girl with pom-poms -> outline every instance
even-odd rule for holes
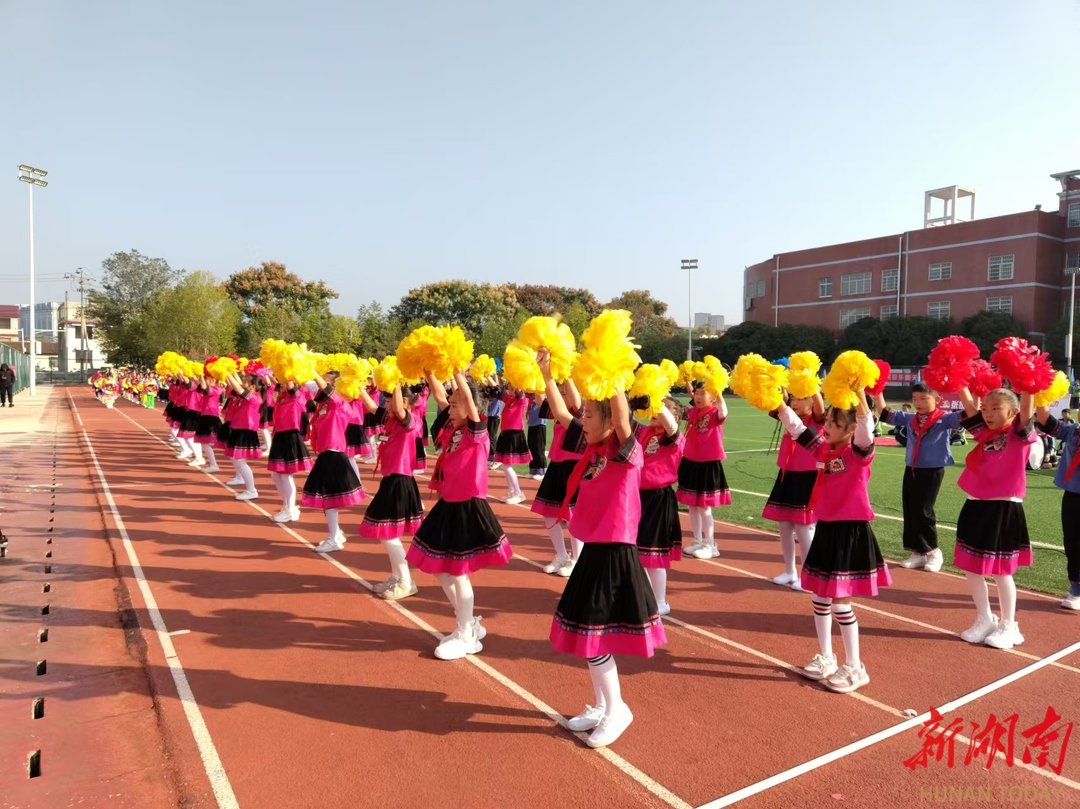
[[[567,484],[581,454],[572,448],[568,450],[565,445],[566,426],[556,419],[552,429],[552,439],[548,461],[548,467],[540,484],[530,510],[543,517],[544,523],[555,552],[554,560],[543,568],[544,573],[557,575],[565,578],[571,575],[576,559],[580,556],[581,542],[570,536],[571,550],[568,554],[566,541],[569,531],[567,520],[563,518],[562,513],[567,494]],[[568,379],[558,387],[564,404],[574,417],[581,418],[581,397],[572,379]],[[549,402],[545,399],[541,407],[541,417],[554,418]],[[571,510],[576,503],[577,493],[573,492],[569,505]]]
[[[178,398],[178,405],[177,414],[179,422],[177,438],[182,451],[176,457],[182,461],[196,456],[195,446],[193,442],[200,418],[198,393],[196,383],[192,378],[180,373],[178,379],[180,384],[174,388],[175,394]]]
[[[684,454],[679,466],[677,500],[688,507],[694,542],[683,552],[701,560],[720,556],[715,541],[712,507],[731,504],[731,497],[724,473],[722,461],[726,458],[723,443],[723,425],[729,412],[723,396],[716,397],[708,390],[705,381],[698,379],[691,382],[688,387],[694,405],[687,410]]]
[[[420,432],[416,439],[415,446],[416,450],[415,461],[413,467],[413,474],[421,474],[425,472],[427,467],[427,459],[426,448],[430,442],[429,428],[427,422],[428,403],[431,393],[431,388],[425,381],[413,386],[412,391],[413,395],[412,404],[410,410],[420,426]]]
[[[477,384],[458,370],[453,377],[454,388],[448,401],[449,415],[447,425],[437,436],[441,449],[430,486],[440,493],[440,498],[415,533],[407,555],[407,561],[438,579],[455,612],[456,630],[444,637],[435,651],[435,657],[444,660],[452,660],[482,651],[481,639],[487,635],[474,613],[474,595],[470,575],[483,568],[507,563],[512,556],[512,551],[504,533],[487,500],[489,435],[479,414],[484,406]],[[443,388],[429,381],[430,389],[438,396]]]
[[[391,576],[373,587],[373,592],[386,600],[396,600],[416,594],[417,587],[411,576],[402,539],[406,533],[413,534],[420,525],[423,515],[422,501],[413,473],[416,460],[416,442],[422,431],[420,421],[412,412],[416,394],[411,391],[405,397],[400,383],[395,385],[387,407],[376,410],[377,420],[383,427],[384,440],[379,448],[376,470],[381,468],[383,475],[379,488],[367,508],[358,532],[361,538],[380,540],[386,549],[391,563]]]
[[[265,382],[259,375],[245,373],[242,378],[236,373],[227,373],[226,380],[238,400],[232,416],[225,455],[233,461],[238,476],[245,488],[236,494],[236,500],[254,500],[259,496],[248,460],[262,456],[258,434]]]
[[[352,407],[334,388],[333,382],[337,376],[337,371],[330,371],[324,377],[316,372],[313,377],[318,392],[314,398],[315,412],[310,426],[312,446],[317,455],[303,488],[301,503],[304,507],[322,509],[328,526],[328,536],[313,550],[325,553],[342,550],[346,541],[345,533],[340,529],[339,509],[360,503],[366,496],[360,479],[346,454],[345,433]]]
[[[270,380],[274,387],[274,404],[271,420],[273,432],[268,454],[267,467],[273,482],[282,500],[282,509],[270,518],[279,524],[300,519],[300,511],[296,503],[297,490],[294,475],[300,472],[309,472],[313,466],[301,429],[304,415],[310,396],[307,388],[291,382],[282,382],[270,376]]]
[[[199,387],[196,399],[199,417],[193,442],[195,457],[188,465],[194,467],[204,466],[204,471],[210,473],[219,471],[214,450],[214,443],[221,425],[221,402],[222,390],[208,375],[201,378],[198,383]]]
[[[228,442],[231,431],[231,422],[243,400],[231,389],[226,380],[225,401],[222,411],[222,423],[218,430],[217,437],[214,444],[214,448],[224,453],[228,448]],[[243,486],[244,482],[235,466],[233,461],[234,471],[234,477],[225,484],[229,486]]]
[[[366,432],[364,425],[369,412],[368,408],[363,398],[359,397],[350,403],[346,413],[348,421],[345,432],[346,444],[346,454],[358,477],[360,477],[356,459],[358,457],[362,459],[372,457],[375,453],[370,436]],[[370,392],[367,398],[370,402]]]
[[[587,659],[596,701],[567,723],[574,732],[593,730],[586,743],[591,747],[604,747],[614,742],[634,719],[622,697],[614,653],[652,657],[655,648],[667,642],[650,582],[641,563],[636,544],[639,518],[642,451],[631,425],[629,405],[625,393],[617,389],[608,401],[586,400],[581,420],[572,415],[551,375],[550,354],[542,347],[537,358],[545,383],[551,415],[566,429],[563,447],[581,455],[569,482],[569,491],[579,493],[569,527],[585,545],[564,590],[549,633],[555,650]]]
[[[503,502],[513,505],[524,502],[525,498],[520,486],[516,472],[511,466],[530,462],[531,456],[525,434],[525,417],[530,400],[524,392],[508,384],[501,397],[504,406],[501,418],[501,430],[494,450],[494,463],[502,465],[507,485],[507,495]]]
[[[855,408],[830,407],[820,431],[782,402],[777,415],[791,438],[817,458],[817,474],[809,506],[817,517],[815,536],[803,563],[801,586],[812,593],[815,625],[820,651],[800,673],[807,678],[821,682],[833,692],[848,693],[870,682],[860,655],[858,624],[851,606],[851,597],[878,595],[878,587],[891,585],[891,578],[871,526],[874,514],[869,501],[868,486],[874,454],[874,420],[863,388],[849,393],[856,403]],[[839,625],[846,656],[845,665],[838,667],[832,648],[831,625],[834,614]]]

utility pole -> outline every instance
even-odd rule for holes
[[[37,338],[36,321],[34,244],[33,215],[33,190],[34,186],[45,188],[49,183],[43,179],[48,175],[46,171],[23,164],[18,167],[19,171],[18,179],[29,184],[29,239],[30,251],[29,255],[30,289],[29,305],[30,313],[29,336],[29,396],[36,396],[36,367],[37,361],[36,342]]]
[[[80,293],[81,344],[81,349],[79,363],[80,373],[84,375],[86,371],[87,353],[87,339],[88,341],[85,302],[85,293],[86,287],[85,268],[80,267],[73,273],[69,273],[65,274],[65,278],[78,280],[78,289]]]

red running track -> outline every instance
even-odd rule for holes
[[[167,661],[136,582],[128,581],[148,643],[147,668],[174,761],[193,805],[213,805],[214,791],[203,770],[208,749],[221,761],[215,784],[218,804],[249,807],[353,805],[697,807],[731,795],[825,755],[836,759],[745,797],[742,804],[754,807],[848,803],[871,807],[918,804],[936,787],[1015,787],[1080,801],[1080,757],[1067,754],[1061,776],[1036,766],[953,767],[937,762],[913,772],[901,764],[921,747],[915,728],[856,751],[843,748],[930,708],[964,696],[1077,642],[1080,623],[1048,597],[1021,593],[1018,608],[1026,643],[1012,653],[967,645],[956,636],[973,619],[970,599],[959,577],[893,568],[895,585],[876,600],[855,602],[870,684],[852,696],[834,695],[792,673],[817,651],[808,596],[770,584],[780,565],[778,543],[769,535],[719,523],[720,560],[680,562],[669,576],[669,645],[650,660],[619,658],[624,696],[637,720],[609,751],[593,751],[555,722],[554,713],[572,717],[592,696],[584,662],[552,652],[547,630],[564,581],[538,571],[552,553],[540,520],[524,506],[493,505],[517,554],[511,564],[475,575],[476,605],[489,633],[480,656],[450,663],[434,659],[435,631],[450,631],[453,614],[434,578],[417,573],[420,594],[392,605],[370,596],[366,587],[390,572],[382,547],[355,537],[363,506],[341,513],[349,544],[332,558],[311,552],[326,529],[317,511],[284,529],[267,520],[280,507],[266,472],[259,474],[260,501],[239,503],[217,478],[185,467],[161,441],[165,431],[161,415],[120,402],[114,412],[99,406],[86,390],[71,391],[84,427],[88,461],[91,446],[166,628],[176,656]],[[954,711],[969,722],[1017,713],[1022,728],[1041,720],[1048,704],[1069,720],[1080,720],[1080,653],[1073,653]],[[180,707],[174,674],[180,665],[198,709]],[[117,559],[127,580],[133,572],[117,542]],[[206,731],[194,736],[188,724],[194,710]],[[368,468],[362,468],[369,496],[378,487]],[[491,495],[502,495],[502,475],[494,474]],[[88,576],[95,571],[72,569],[59,574]]]

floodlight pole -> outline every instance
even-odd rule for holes
[[[693,342],[692,333],[693,323],[692,300],[691,283],[692,271],[697,269],[698,262],[697,259],[684,259],[681,263],[681,269],[688,272],[688,347],[687,360],[693,361]]]
[[[29,396],[36,396],[36,309],[35,286],[34,238],[33,221],[33,192],[34,186],[46,187],[48,183],[43,179],[48,172],[26,165],[20,165],[18,179],[29,184],[29,270],[30,294],[29,298],[30,322],[28,331],[30,348],[29,353]]]

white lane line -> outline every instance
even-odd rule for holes
[[[190,634],[191,630],[189,629],[180,629],[182,630],[177,630],[169,632],[168,634],[173,637],[181,635]]]
[[[466,656],[466,661],[526,702],[569,733],[584,742],[589,734],[570,731],[567,725],[568,720],[532,693],[475,656]],[[603,758],[652,794],[674,809],[692,809],[692,806],[610,749],[603,748],[596,751]],[[444,636],[418,616],[395,601],[379,600],[437,640],[441,640]],[[349,568],[326,553],[318,554],[344,574],[369,590],[374,586]],[[299,542],[311,549],[316,547],[286,524],[270,523],[280,528]],[[149,436],[168,448],[168,444],[122,411],[117,411]],[[268,519],[272,516],[253,501],[242,501]],[[232,494],[233,490],[209,474],[204,473],[211,480]]]
[[[930,712],[922,714],[814,759],[702,805],[697,809],[720,809],[755,795],[900,734],[921,726],[930,719]],[[1080,650],[1080,642],[1077,642],[994,682],[960,697],[939,707],[938,711],[944,716],[965,705],[1021,679],[1060,659]],[[1080,789],[1080,783],[1057,776],[1054,780],[1065,783],[1075,789]],[[1042,772],[1039,768],[1034,768],[1029,765],[1026,769]]]
[[[68,393],[70,405],[77,418],[79,428],[117,530],[120,536],[132,571],[166,660],[206,772],[219,807],[223,809],[238,809],[239,805],[193,693],[153,594],[148,583],[89,436],[84,427],[73,397]]]

